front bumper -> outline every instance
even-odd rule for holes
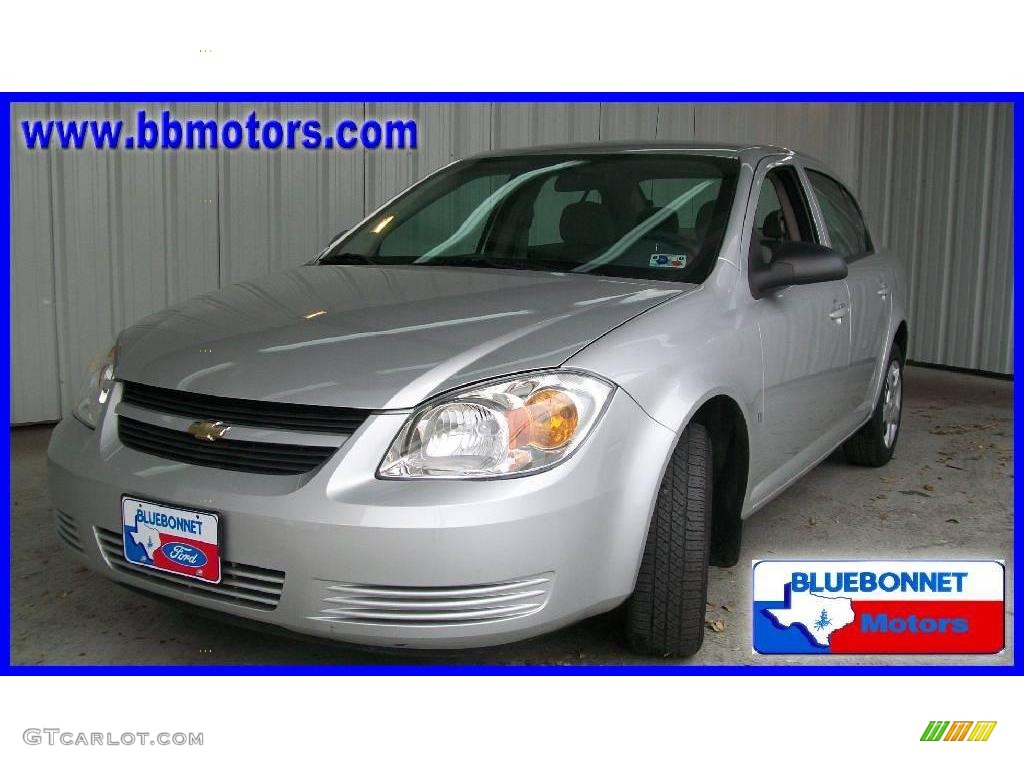
[[[548,471],[521,478],[481,480],[379,480],[374,475],[380,460],[406,417],[396,413],[372,415],[320,470],[303,476],[266,476],[177,463],[127,448],[118,442],[115,410],[109,406],[97,431],[68,418],[56,427],[48,450],[51,492],[62,539],[85,565],[125,584],[211,609],[307,634],[370,645],[418,648],[449,648],[493,645],[537,635],[614,607],[631,594],[658,485],[675,436],[645,414],[629,396],[618,389],[596,429],[568,461]],[[215,590],[163,577],[150,570],[125,564],[118,554],[123,494],[219,514],[225,579]]]

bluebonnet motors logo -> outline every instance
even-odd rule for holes
[[[998,561],[758,561],[753,564],[753,649],[765,654],[886,653],[926,654],[933,653],[996,654],[1004,648],[1004,568]]]

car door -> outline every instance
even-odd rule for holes
[[[764,374],[760,461],[760,488],[756,474],[751,496],[756,504],[759,496],[770,496],[832,448],[838,439],[849,407],[843,399],[850,361],[850,298],[845,280],[790,286],[758,299],[754,304],[762,345]],[[750,275],[770,263],[772,246],[785,240],[819,241],[804,184],[790,158],[775,162],[763,161],[754,178],[754,189],[747,213],[748,271]]]
[[[880,375],[890,322],[892,287],[884,259],[875,251],[860,209],[852,195],[842,184],[822,171],[805,167],[811,195],[825,229],[826,243],[846,259],[849,271],[847,279],[850,296],[851,357],[849,391],[850,395],[849,408],[865,419],[874,405],[876,376]]]

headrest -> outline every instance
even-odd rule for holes
[[[695,220],[695,233],[699,239],[704,239],[711,224],[714,212],[716,201],[709,201],[704,203],[698,211]]]
[[[680,226],[678,213],[674,211],[665,216],[650,232],[653,234],[661,233],[665,234],[678,235]],[[636,218],[636,224],[640,224],[663,209],[656,206],[649,206],[640,211]]]
[[[766,215],[762,228],[762,236],[767,239],[776,240],[786,239],[786,229],[781,210],[775,210]]]
[[[603,204],[590,201],[581,201],[567,206],[563,209],[560,220],[560,234],[563,242],[588,246],[601,246],[609,244],[614,240],[614,227],[610,212]]]

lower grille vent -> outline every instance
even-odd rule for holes
[[[440,626],[489,622],[526,616],[542,609],[550,594],[553,573],[493,584],[456,587],[410,587],[376,586],[332,582],[326,585],[319,614],[310,618],[325,622],[419,626]]]
[[[132,564],[124,558],[122,536],[102,528],[95,528],[96,538],[105,559],[113,570],[158,584],[173,587],[187,593],[196,594],[261,610],[273,610],[279,603],[284,586],[285,572],[225,561],[221,561],[222,578],[220,584],[207,584],[172,574]]]
[[[56,530],[59,538],[69,547],[77,551],[82,552],[83,548],[79,534],[78,526],[74,519],[70,514],[58,509],[55,513]]]

